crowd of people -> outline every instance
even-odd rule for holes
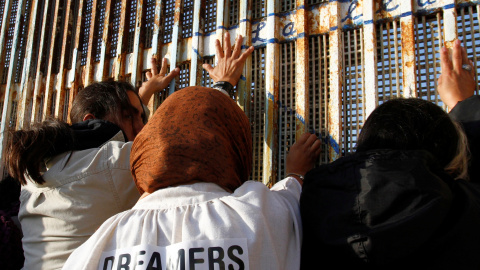
[[[216,39],[217,65],[203,65],[215,82],[213,88],[191,86],[171,94],[151,116],[146,106],[154,93],[165,88],[179,72],[177,68],[168,73],[165,58],[159,71],[153,58],[146,82],[136,91],[130,83],[113,81],[92,83],[77,94],[70,113],[71,124],[53,119],[32,125],[29,129],[15,131],[4,155],[10,179],[0,183],[17,192],[11,197],[2,196],[0,263],[2,269],[155,269],[310,269],[351,266],[363,269],[402,269],[409,267],[479,269],[480,215],[479,144],[480,98],[473,93],[476,87],[473,66],[460,42],[454,42],[451,56],[445,47],[441,52],[442,73],[438,80],[438,91],[450,114],[431,102],[415,98],[399,98],[384,102],[370,114],[361,131],[355,152],[331,163],[314,167],[321,151],[321,141],[315,134],[305,133],[290,147],[287,157],[285,178],[269,188],[260,182],[249,180],[252,163],[252,142],[249,119],[232,99],[230,91],[240,78],[246,60],[255,48],[250,47],[242,52],[243,36],[237,38],[232,50],[230,35],[225,33],[223,48]]]

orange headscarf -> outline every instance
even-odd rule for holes
[[[252,162],[252,142],[249,121],[245,114],[232,99],[217,90],[203,87],[187,87],[169,96],[156,111],[148,123],[137,136],[133,143],[130,160],[132,174],[138,189],[140,193],[147,192],[151,193],[162,188],[179,185],[195,181],[215,183],[228,190],[233,191],[249,178]]]

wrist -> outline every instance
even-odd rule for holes
[[[225,91],[228,95],[228,96],[232,97],[234,93],[233,94],[234,87],[230,82],[226,81],[219,81],[215,83],[212,88],[219,90],[221,90]]]
[[[294,177],[302,181],[304,180],[304,175],[296,173],[287,173],[286,177]]]

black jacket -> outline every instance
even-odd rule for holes
[[[454,180],[441,169],[432,155],[424,151],[407,151],[379,150],[356,154],[316,168],[308,173],[305,178],[300,203],[303,224],[302,269],[332,268],[350,266],[365,269],[480,269],[480,96],[475,96],[457,104],[450,113],[451,118],[462,124],[468,139],[471,155],[469,170],[470,181]]]
[[[454,180],[438,166],[434,157],[425,151],[377,150],[353,155],[319,167],[311,171],[306,175],[300,202],[303,224],[302,269],[331,269],[338,267],[352,266],[363,269],[423,269],[480,269],[480,192],[471,184],[462,180]]]

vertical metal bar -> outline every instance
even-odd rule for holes
[[[341,8],[341,4],[338,0],[333,2],[329,2],[329,24],[330,31],[329,38],[330,60],[330,74],[329,78],[330,90],[330,96],[328,106],[328,146],[329,160],[335,160],[339,157],[342,150],[340,149],[341,145],[341,117],[342,99],[341,99],[343,60],[343,44],[341,36],[340,20]]]
[[[223,0],[217,0],[217,7],[216,12],[217,10],[216,25],[216,36],[217,38],[223,46],[223,35],[226,30],[224,26],[224,17],[225,1]]]
[[[194,5],[192,37],[192,46],[191,50],[192,50],[190,78],[190,86],[194,86],[200,83],[201,79],[202,69],[202,61],[201,61],[203,54],[203,45],[202,47],[203,41],[203,32],[200,26],[201,2],[200,0],[195,0]]]
[[[170,69],[172,70],[175,68],[177,60],[177,54],[179,38],[180,25],[181,11],[181,7],[182,1],[180,0],[175,0],[175,9],[174,22],[172,34],[172,41],[170,45]],[[175,88],[175,83],[176,79],[173,79],[170,84],[169,89],[169,95],[173,94],[175,92],[176,86]]]
[[[86,0],[79,0],[78,9],[78,13],[76,21],[76,25],[72,26],[76,28],[75,33],[75,39],[73,44],[73,48],[72,65],[71,64],[72,70],[70,73],[70,78],[69,76],[67,83],[71,85],[71,89],[74,91],[71,91],[69,101],[71,103],[73,103],[75,93],[77,92],[80,86],[81,80],[80,76],[81,61],[79,61],[82,53],[79,50],[80,42],[82,42],[80,39],[82,28],[83,9],[84,9]]]
[[[374,109],[378,103],[378,97],[376,89],[378,88],[377,77],[377,60],[376,35],[374,19],[375,9],[373,0],[363,0],[363,14],[364,18],[363,33],[364,31],[363,45],[365,49],[365,82],[364,86],[365,92],[364,96],[365,98],[365,114],[368,116]],[[372,23],[365,23],[370,22]]]
[[[111,28],[110,24],[111,22],[111,16],[112,4],[113,0],[105,0],[106,2],[105,11],[105,15],[103,25],[103,30],[102,34],[100,60],[98,66],[99,71],[97,73],[101,75],[101,80],[105,80],[108,76],[109,70],[109,66],[110,62],[106,56],[109,51],[110,46],[111,43],[108,38],[110,34],[109,31]]]
[[[127,16],[126,12],[127,4],[130,2],[126,0],[122,0],[121,7],[121,11],[119,26],[118,30],[117,49],[116,60],[114,61],[114,65],[112,69],[112,73],[115,80],[118,80],[125,75],[125,69],[126,51],[122,48],[124,48],[125,39],[124,37],[126,33],[125,31],[126,21],[126,16]]]
[[[402,53],[403,75],[403,89],[404,97],[417,97],[416,80],[416,74],[415,51],[415,39],[413,10],[412,0],[402,2],[401,9],[402,14],[407,14],[409,15],[402,16],[400,20],[401,21],[402,37]]]
[[[56,111],[54,113],[54,117],[58,119],[62,120],[66,122],[67,121],[64,111],[63,107],[65,106],[65,99],[69,100],[69,98],[66,98],[66,86],[65,88],[66,82],[65,57],[68,52],[66,47],[67,39],[74,38],[68,35],[69,31],[70,10],[74,7],[71,6],[74,5],[74,1],[70,0],[66,0],[67,2],[65,6],[65,15],[63,19],[65,23],[64,23],[62,43],[61,54],[59,68],[59,72],[57,75],[57,83],[56,88],[59,89],[56,107]]]
[[[243,71],[244,76],[242,76],[237,86],[237,101],[239,105],[247,114],[249,117],[250,108],[251,84],[252,80],[251,76],[247,76],[252,73],[252,57],[248,57],[245,63]],[[240,0],[239,27],[239,33],[244,37],[242,47],[247,49],[251,44],[252,37],[251,12],[251,1],[244,0]]]
[[[279,44],[276,42],[269,42],[266,46],[266,65],[265,76],[266,94],[265,126],[263,172],[263,183],[270,187],[274,183],[276,178],[275,171],[275,151],[277,148],[277,135],[278,129],[277,120],[278,104],[275,102],[278,101],[279,77]],[[276,23],[278,19],[274,16],[267,16],[266,26],[267,40],[278,40],[276,28]],[[267,0],[267,14],[275,13],[275,0]]]
[[[322,114],[322,119],[321,119],[324,123],[322,130],[324,139],[328,139],[327,130],[330,124],[329,111],[328,112],[329,100],[329,89],[330,91],[329,82],[329,61],[327,61],[329,58],[328,53],[329,47],[327,41],[327,36],[323,34],[323,46],[322,50],[324,53],[323,57],[324,65],[324,78],[323,80],[324,84],[322,88],[323,97],[322,95],[323,103],[322,101],[323,106],[322,111],[324,111],[324,114]],[[325,162],[329,162],[329,151],[323,151],[324,158]],[[322,144],[327,145],[328,141]]]
[[[51,30],[52,28],[51,36],[46,38],[50,38],[52,40],[48,43],[50,44],[50,48],[48,48],[48,61],[47,68],[48,66],[45,85],[45,96],[46,102],[44,102],[44,106],[43,111],[46,116],[55,113],[50,111],[51,107],[52,100],[51,99],[53,90],[55,92],[55,86],[53,81],[52,74],[53,59],[55,47],[56,25],[58,23],[62,23],[57,20],[58,16],[59,6],[59,0],[56,0],[54,9],[53,13],[52,25]],[[58,97],[59,95],[55,96]]]
[[[19,93],[21,94],[21,102],[19,102],[17,122],[17,127],[20,129],[26,128],[30,123],[30,119],[28,119],[28,113],[27,104],[30,102],[33,88],[32,82],[32,78],[29,76],[31,67],[30,63],[32,58],[32,55],[34,50],[33,46],[35,34],[36,25],[37,17],[39,13],[38,8],[39,0],[33,0],[32,4],[30,19],[27,30],[29,28],[26,46],[25,64],[23,69],[22,76]]]
[[[430,23],[431,30],[430,28],[431,36],[431,43],[433,47],[433,76],[433,82],[434,86],[433,91],[435,95],[435,97],[434,101],[437,105],[439,102],[439,97],[436,90],[437,88],[437,51],[438,53],[440,52],[436,50],[436,44],[435,40],[436,40],[435,34],[435,30],[432,23],[431,25]],[[440,13],[437,13],[437,21],[440,17]],[[439,50],[442,46],[442,43],[438,43],[439,47]],[[441,27],[441,25],[438,25],[439,30]],[[430,82],[429,84],[429,89],[430,87]]]
[[[136,20],[135,27],[135,34],[134,41],[133,54],[131,60],[131,81],[132,85],[136,86],[140,86],[141,82],[142,67],[143,61],[143,55],[144,45],[141,41],[141,37],[145,34],[143,29],[142,31],[144,21],[143,18],[143,6],[144,0],[137,0]]]
[[[296,138],[300,138],[301,135],[307,131],[307,126],[309,122],[309,94],[308,96],[309,82],[308,73],[309,67],[308,28],[309,30],[308,21],[308,16],[306,8],[306,0],[296,0],[296,21],[295,26],[297,34],[297,38],[295,42],[295,90],[295,100],[296,122],[295,129]]]
[[[46,29],[48,9],[50,4],[49,4],[51,0],[46,0],[44,5],[43,16],[40,39],[40,47],[38,51],[37,63],[35,84],[34,88],[33,103],[32,109],[31,122],[36,122],[38,112],[43,110],[43,104],[39,104],[37,101],[39,97],[39,94],[43,92],[44,85],[42,81],[43,79],[43,75],[41,69],[42,56],[44,52],[42,52],[48,48],[44,48],[45,41],[43,42],[47,33]],[[38,119],[43,119],[43,114],[40,118]]]
[[[11,50],[10,65],[9,63],[8,77],[4,98],[3,111],[2,120],[0,126],[0,153],[3,153],[8,139],[7,127],[9,126],[13,104],[15,103],[14,98],[19,98],[14,96],[15,91],[13,91],[14,78],[13,74],[16,70],[16,50],[17,50],[21,28],[20,22],[22,11],[24,4],[25,0],[20,0],[17,4],[17,10],[15,26],[14,35]],[[0,162],[0,171],[3,175],[4,170],[4,166],[3,162]],[[2,26],[2,30],[5,24],[5,20]]]

